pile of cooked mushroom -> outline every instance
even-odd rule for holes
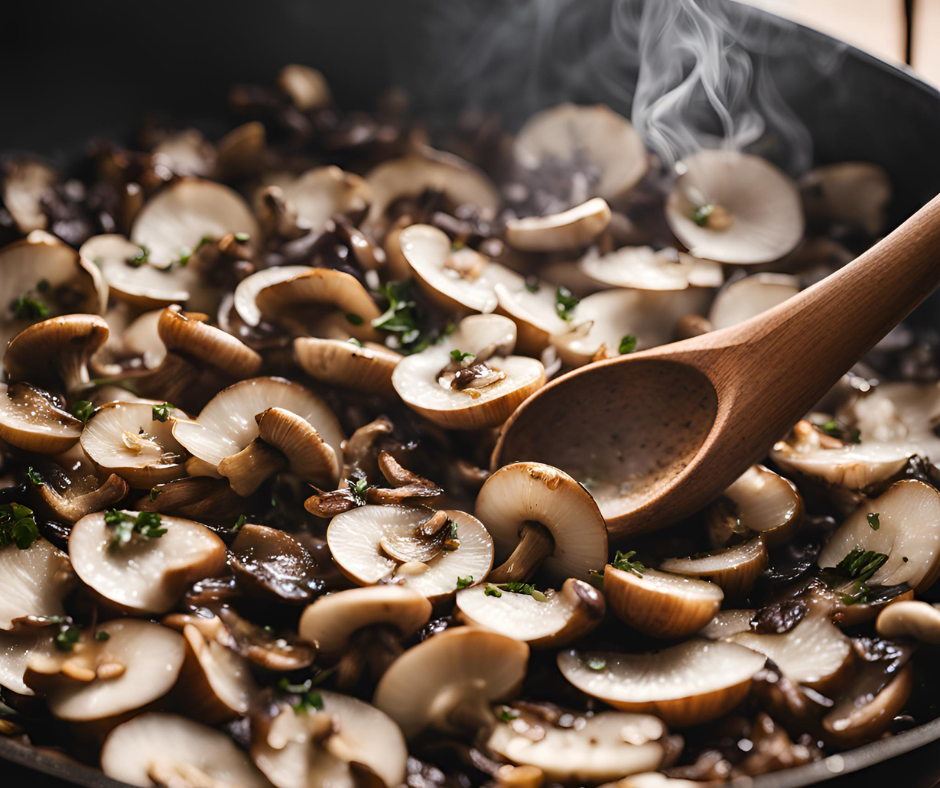
[[[71,171],[25,156],[6,161],[0,174],[0,322],[5,380],[0,386],[0,734],[101,767],[108,776],[142,788],[540,788],[544,786],[689,786],[794,767],[901,731],[936,717],[940,692],[928,667],[940,642],[940,608],[929,601],[940,570],[940,437],[940,343],[906,325],[890,334],[757,464],[698,515],[628,544],[609,543],[603,508],[610,491],[545,464],[521,461],[492,469],[489,458],[501,425],[527,396],[567,369],[733,325],[772,307],[850,260],[885,231],[892,186],[878,165],[860,162],[828,164],[794,181],[770,162],[742,152],[703,150],[665,173],[629,121],[604,106],[547,107],[514,132],[489,112],[468,113],[435,147],[400,91],[387,93],[371,113],[340,109],[320,72],[292,64],[272,86],[238,85],[230,96],[236,127],[214,142],[198,131],[149,120],[129,147],[97,142]]]

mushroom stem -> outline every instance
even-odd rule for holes
[[[517,582],[524,581],[530,578],[545,558],[551,556],[555,548],[554,539],[548,529],[540,523],[532,521],[528,521],[523,524],[520,534],[520,540],[514,551],[504,563],[490,572],[487,577],[488,581],[494,583]]]
[[[57,362],[57,367],[64,384],[66,392],[70,395],[79,394],[94,387],[89,375],[86,363],[87,358],[75,355],[64,354]]]
[[[286,457],[279,451],[260,439],[255,439],[242,451],[224,459],[219,463],[218,472],[228,479],[233,490],[241,496],[251,495],[268,478],[286,469],[288,465]]]
[[[178,403],[186,400],[188,392],[199,377],[199,369],[183,357],[173,352],[168,352],[159,367],[136,381],[137,388],[145,395],[163,399],[169,402]]]

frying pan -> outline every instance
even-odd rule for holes
[[[145,114],[155,113],[216,135],[228,126],[225,98],[234,82],[269,83],[282,64],[297,62],[313,65],[325,72],[340,105],[366,108],[383,88],[403,84],[436,130],[446,129],[470,102],[501,111],[511,127],[539,108],[565,100],[586,103],[602,101],[630,117],[629,95],[593,77],[615,60],[629,84],[629,65],[610,33],[611,0],[331,0],[161,0],[157,3],[99,0],[91,3],[6,3],[0,13],[0,153],[37,152],[65,164],[94,136],[123,140]],[[734,30],[762,35],[752,54],[812,138],[814,164],[858,159],[876,162],[887,170],[895,189],[891,222],[899,223],[940,191],[940,93],[904,67],[896,67],[820,33],[750,7],[725,2],[722,7]],[[905,732],[824,761],[754,779],[753,788],[796,788],[854,772],[929,745],[937,760],[940,718]],[[40,773],[91,788],[121,788],[95,770],[0,739],[0,756],[37,772],[33,785],[42,784]],[[940,331],[936,297],[928,302],[910,319]],[[894,776],[909,785],[920,775],[902,772]],[[592,72],[579,67],[590,60]]]

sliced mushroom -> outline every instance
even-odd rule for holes
[[[71,651],[35,656],[29,661],[24,679],[27,685],[44,696],[51,712],[57,718],[70,721],[103,723],[120,720],[121,715],[144,707],[166,696],[175,684],[183,665],[185,651],[183,639],[177,632],[159,625],[133,619],[118,619],[100,625],[96,631],[84,630]]]
[[[223,606],[219,611],[219,617],[224,623],[231,638],[225,642],[254,664],[271,671],[282,672],[302,670],[312,665],[316,655],[315,645],[303,641],[295,634],[288,631],[261,626],[245,619],[229,607]]]
[[[721,588],[714,583],[646,568],[639,572],[620,569],[613,565],[607,565],[604,570],[604,591],[613,612],[623,621],[641,633],[660,638],[681,638],[695,634],[714,618],[720,607],[724,596]]]
[[[841,225],[873,237],[883,232],[886,224],[886,210],[892,196],[892,188],[888,175],[880,165],[867,162],[841,162],[816,168],[803,176],[800,182],[805,208],[810,220],[828,226]]]
[[[940,607],[921,601],[898,601],[888,605],[879,613],[876,623],[878,634],[886,638],[911,637],[921,642],[940,645]]]
[[[700,287],[719,287],[724,282],[721,266],[713,261],[700,259],[672,249],[655,250],[648,246],[638,247],[626,247],[601,255],[593,248],[578,261],[578,267],[582,273],[601,286],[656,291],[670,291],[683,290],[691,286]]]
[[[585,319],[579,303],[568,309],[564,288],[554,286],[542,281],[531,282],[527,280],[511,287],[501,282],[495,286],[494,291],[498,302],[497,313],[513,320],[517,328],[517,349],[526,355],[538,356],[555,340],[562,344],[571,338],[584,336],[593,326],[590,320]]]
[[[905,583],[918,594],[932,586],[940,573],[940,493],[930,485],[914,480],[902,480],[892,485],[885,493],[874,499],[865,499],[832,536],[820,552],[817,563],[821,567],[836,567],[852,550],[871,551],[888,557],[867,582],[874,586],[891,586]]]
[[[290,183],[283,185],[284,196],[296,210],[299,224],[314,233],[322,233],[330,220],[337,214],[344,214],[356,217],[364,216],[372,201],[372,189],[360,176],[346,172],[335,166],[325,166],[309,170]]]
[[[776,273],[758,273],[731,282],[719,292],[713,303],[708,317],[713,329],[720,329],[729,327],[745,321],[775,307],[799,293],[801,287],[797,277]]]
[[[249,523],[242,526],[231,548],[230,562],[238,587],[247,593],[266,599],[298,603],[308,602],[322,586],[322,581],[318,574],[316,562],[310,553],[298,540],[286,533],[277,529]]]
[[[11,216],[22,234],[28,234],[34,231],[48,229],[48,219],[43,204],[43,199],[61,178],[60,174],[51,166],[40,160],[31,158],[23,158],[6,161],[3,170],[2,189],[0,193],[4,206]]]
[[[216,142],[217,160],[217,174],[224,180],[233,180],[255,174],[262,168],[266,159],[267,145],[266,128],[260,121],[251,121],[232,129]]]
[[[162,419],[157,416],[162,404],[148,399],[132,402],[112,402],[97,409],[87,423],[81,437],[81,446],[90,460],[101,470],[117,474],[135,487],[148,488],[185,475],[184,462],[186,451],[172,435],[172,422],[164,415]],[[170,414],[185,418],[185,413],[168,408]]]
[[[31,696],[36,693],[24,683],[24,676],[29,661],[38,654],[51,655],[54,650],[53,629],[49,627],[40,627],[11,632],[0,631],[0,687],[20,695]]]
[[[452,733],[475,733],[494,724],[496,720],[489,705],[510,698],[518,692],[526,673],[530,648],[523,642],[499,634],[469,627],[461,627],[446,630],[409,649],[391,665],[378,684],[373,703],[396,720],[408,740],[428,729]]]
[[[725,641],[712,642],[700,639],[693,639],[654,654],[620,654],[605,652],[581,652],[574,650],[558,652],[558,667],[566,679],[579,689],[620,709],[644,713],[654,713],[671,726],[681,727],[709,722],[727,713],[748,695],[754,675],[764,667],[765,657],[744,647]]]
[[[234,521],[245,509],[245,500],[234,492],[226,480],[205,476],[179,478],[165,483],[152,486],[146,495],[133,502],[133,508],[140,511],[149,511],[173,515],[202,522],[225,521]]]
[[[676,165],[679,174],[675,187],[666,202],[666,219],[671,229],[694,256],[733,264],[756,264],[777,260],[795,248],[803,236],[804,227],[803,210],[796,184],[771,163],[759,157],[730,150],[701,150]]]
[[[459,618],[469,625],[493,631],[527,643],[533,648],[544,648],[564,646],[586,636],[602,622],[606,611],[604,596],[591,585],[570,577],[558,591],[551,589],[544,592],[522,593],[486,584],[480,584],[460,590],[455,598]]]
[[[322,73],[315,69],[300,64],[290,64],[283,67],[279,73],[277,79],[278,87],[288,95],[296,108],[304,112],[329,106],[332,102],[332,95],[328,84]]]
[[[429,520],[433,512],[422,507],[366,505],[339,514],[331,521],[327,533],[327,542],[334,559],[344,575],[359,585],[372,585],[385,581],[405,586],[434,601],[452,595],[462,578],[482,579],[491,570],[493,558],[493,542],[485,527],[475,518],[463,512],[447,510],[448,535],[456,529],[456,542],[448,550],[432,536],[426,537],[421,532],[421,526]],[[430,558],[426,548],[433,544],[437,549]],[[392,558],[387,549],[392,549],[398,557]]]
[[[525,251],[546,252],[580,248],[592,242],[607,229],[611,219],[610,209],[605,200],[595,197],[579,205],[557,214],[542,216],[534,216],[507,220],[505,231],[506,242],[514,248]]]
[[[166,166],[175,175],[184,176],[209,177],[215,169],[216,155],[214,148],[197,129],[190,128],[166,135],[152,150],[155,164]]]
[[[752,623],[757,612],[753,609],[729,609],[719,611],[713,619],[699,632],[699,636],[711,640],[724,639],[743,632],[749,632],[752,628]]]
[[[660,563],[661,570],[677,574],[696,577],[711,581],[722,588],[727,598],[736,599],[747,595],[757,578],[766,568],[769,561],[767,549],[763,539],[758,537],[742,544],[711,552],[699,557],[677,558],[668,559]]]
[[[498,723],[487,740],[488,749],[513,764],[534,766],[540,769],[546,780],[567,785],[594,785],[630,774],[659,768],[667,755],[661,740],[669,734],[664,724],[654,716],[608,711],[577,719],[574,725],[563,727],[549,722],[530,711],[513,709],[513,719]]]
[[[521,402],[545,383],[545,372],[542,364],[534,359],[510,355],[515,344],[516,334],[515,324],[507,318],[495,315],[473,315],[463,319],[454,333],[423,351],[403,358],[393,371],[392,382],[401,399],[415,411],[436,424],[453,429],[477,429],[501,425]]]
[[[880,669],[876,671],[876,683],[872,684],[868,675],[862,673],[853,686],[822,720],[825,736],[835,746],[845,748],[857,746],[878,739],[907,704],[914,686],[913,665],[907,664],[884,687]]]
[[[166,529],[164,534],[154,538],[133,533],[126,543],[120,540],[119,526],[127,523],[110,525],[104,512],[88,515],[73,526],[69,540],[69,553],[73,567],[80,578],[102,598],[124,610],[148,613],[166,613],[181,599],[188,585],[193,581],[218,575],[225,565],[225,545],[214,533],[202,524],[174,517],[158,516],[160,529]],[[132,524],[140,513],[122,511]]]
[[[240,319],[249,327],[257,327],[263,318],[256,302],[258,294],[267,287],[276,283],[289,280],[298,275],[309,273],[314,270],[311,266],[298,265],[294,266],[279,266],[263,269],[241,280],[234,291],[234,307]]]
[[[82,422],[67,411],[60,399],[27,383],[15,383],[10,385],[0,384],[0,438],[10,445],[28,451],[43,454],[61,454],[76,444],[82,433]]]
[[[324,383],[390,398],[397,396],[391,380],[394,370],[401,358],[401,354],[375,343],[362,344],[357,341],[347,341],[306,337],[300,337],[294,340],[294,350],[299,366],[311,377]]]
[[[571,577],[588,581],[591,572],[607,562],[607,531],[605,522],[592,497],[578,482],[560,470],[540,463],[520,462],[503,467],[489,477],[479,492],[476,503],[476,514],[492,535],[496,549],[496,558],[503,563],[487,576],[490,582],[524,581],[541,569],[547,577],[561,581]]]
[[[702,782],[677,778],[673,778],[659,772],[646,772],[625,777],[615,782],[605,784],[602,788],[700,788]]]
[[[153,788],[154,784],[176,788],[270,788],[270,784],[228,735],[181,716],[159,713],[147,713],[121,724],[110,733],[101,751],[101,769],[109,778],[141,788]]]
[[[43,502],[49,509],[56,520],[71,524],[91,513],[111,508],[117,503],[125,498],[129,490],[129,486],[126,481],[116,474],[111,474],[101,483],[89,490],[86,485],[71,484],[61,493],[53,485],[47,482],[39,486],[38,493]]]
[[[516,136],[513,149],[514,158],[523,171],[535,172],[545,163],[551,162],[567,166],[575,170],[588,166],[594,168],[601,178],[591,192],[609,201],[616,199],[631,189],[647,171],[648,157],[640,134],[628,121],[604,105],[582,106],[566,103],[542,111],[531,117]]]
[[[64,615],[63,600],[75,585],[75,577],[67,555],[39,536],[27,549],[21,550],[13,543],[0,550],[0,630],[14,629],[16,619],[27,617],[55,617]]]

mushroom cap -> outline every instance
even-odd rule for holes
[[[0,686],[20,695],[33,696],[35,692],[23,681],[28,662],[37,654],[50,655],[54,652],[53,629],[44,628],[28,629],[24,631],[10,632],[0,631]]]
[[[546,159],[569,162],[575,159],[595,166],[600,175],[600,181],[594,187],[595,194],[609,201],[630,190],[647,172],[648,158],[641,136],[630,122],[604,105],[584,106],[564,103],[540,112],[531,117],[516,135],[513,150],[515,160],[525,170],[536,171]]]
[[[75,584],[75,579],[68,556],[40,536],[25,550],[21,550],[13,543],[0,550],[0,630],[14,629],[14,619],[32,616],[40,617],[59,616],[64,614],[62,601]]]
[[[712,642],[695,638],[653,654],[629,654],[580,652],[574,649],[558,652],[557,663],[564,677],[577,688],[618,708],[630,711],[654,713],[671,726],[695,725],[717,719],[742,701],[750,689],[752,678],[764,666],[765,656],[727,641]]]
[[[917,593],[923,592],[934,583],[940,573],[940,492],[930,485],[916,480],[902,480],[892,485],[886,492],[874,499],[865,499],[835,532],[820,552],[817,562],[821,568],[834,567],[851,551],[857,549],[885,554],[889,557],[869,580],[868,585],[880,586],[906,583]],[[868,515],[878,513],[879,528],[875,531],[868,520]]]
[[[64,523],[73,524],[88,514],[110,508],[127,496],[129,485],[118,475],[112,474],[100,482],[90,473],[85,479],[74,480],[61,492],[48,483],[40,486],[36,492],[52,513],[54,519]],[[94,488],[88,483],[94,479]],[[70,477],[74,474],[66,473]]]
[[[849,690],[822,719],[825,739],[836,747],[843,748],[853,747],[876,740],[883,734],[897,715],[905,708],[914,687],[913,664],[906,664],[883,689],[876,684],[873,688],[867,681],[864,669],[855,681],[859,686],[855,692]]]
[[[190,128],[167,134],[151,151],[155,163],[165,166],[177,175],[184,176],[206,177],[211,175],[215,167],[216,154],[213,146],[206,141],[202,133],[194,128]]]
[[[497,283],[494,290],[498,302],[497,313],[513,320],[517,328],[517,349],[524,354],[538,356],[555,337],[565,338],[577,334],[583,334],[591,328],[590,323],[583,320],[581,311],[576,306],[570,314],[572,320],[566,320],[560,316],[558,309],[558,288],[545,282],[538,282],[534,285],[524,280],[514,285]]]
[[[723,282],[723,274],[720,265],[714,261],[697,258],[687,254],[668,249],[656,250],[648,246],[635,247],[624,247],[600,256],[594,248],[578,261],[578,268],[592,280],[604,286],[656,291],[667,291],[684,290],[690,286],[703,287],[719,287]]]
[[[23,157],[4,162],[1,196],[4,206],[16,224],[20,232],[25,234],[38,230],[45,230],[48,225],[48,219],[43,204],[43,198],[53,185],[60,180],[61,176],[54,168],[39,159]]]
[[[733,511],[729,514],[735,518],[735,530],[742,528],[754,533],[761,534],[765,542],[772,547],[785,543],[802,522],[804,514],[803,500],[794,484],[789,480],[771,471],[763,465],[753,465],[726,489],[723,495]],[[720,523],[714,529],[719,531],[724,528]]]
[[[185,650],[182,636],[171,629],[149,622],[132,619],[118,619],[99,625],[97,631],[108,633],[108,639],[102,642],[95,640],[89,631],[83,632],[80,643],[83,649],[77,654],[60,652],[51,657],[36,655],[28,664],[25,682],[36,689],[41,688],[51,713],[60,719],[78,722],[108,719],[142,707],[166,695],[175,684],[183,665]],[[75,680],[61,673],[62,664],[75,657],[83,661],[89,657],[107,662],[119,661],[125,669],[122,675],[105,679],[98,678],[85,682]]]
[[[81,446],[87,456],[98,468],[117,474],[136,487],[149,487],[186,475],[183,463],[186,451],[173,436],[172,423],[155,420],[152,413],[156,401],[140,400],[131,402],[112,402],[99,407],[86,424],[81,436]],[[180,411],[174,412],[185,417]]]
[[[341,471],[340,460],[330,445],[326,443],[316,430],[306,419],[283,408],[270,408],[257,416],[259,431],[259,438],[282,453],[287,459],[290,471],[302,479],[310,481],[320,486],[331,487],[338,482]],[[224,469],[220,469],[224,476]]]
[[[365,628],[376,626],[388,626],[398,631],[404,640],[411,637],[431,618],[432,604],[422,595],[406,586],[378,585],[339,591],[319,598],[303,612],[299,625],[299,633],[304,640],[316,644],[318,657],[329,663],[335,662],[346,652],[355,633]]]
[[[519,250],[537,252],[548,252],[579,248],[589,244],[606,230],[611,220],[611,211],[606,201],[598,196],[581,204],[556,214],[510,219],[506,222],[505,233],[506,243]]]
[[[328,106],[332,103],[332,96],[328,83],[321,72],[308,66],[297,64],[288,64],[282,68],[277,77],[277,86],[288,95],[296,108],[303,112]]]
[[[760,574],[765,570],[769,562],[768,552],[763,538],[759,537],[737,545],[711,552],[699,557],[671,558],[661,562],[659,568],[667,572],[701,578],[712,582],[721,587],[727,597],[731,599],[738,598],[747,594]]]
[[[540,361],[525,357],[508,355],[515,343],[516,327],[510,319],[496,315],[472,315],[463,319],[454,333],[423,351],[402,358],[392,375],[392,382],[401,399],[416,412],[438,425],[454,429],[478,429],[501,425],[522,401],[545,383],[545,371]],[[445,387],[438,379],[439,373],[452,362],[451,354],[455,349],[484,359],[489,368],[504,373],[504,377],[483,388],[468,387],[462,390]],[[498,353],[489,355],[494,347]]]
[[[205,322],[204,315],[183,312],[179,305],[171,305],[162,311],[158,320],[158,335],[168,350],[199,362],[203,367],[208,366],[230,377],[243,378],[255,375],[262,363],[262,357],[237,338]]]
[[[940,607],[921,601],[897,601],[888,605],[879,613],[876,624],[878,634],[886,638],[912,637],[921,642],[940,645]]]
[[[136,538],[114,550],[108,549],[114,537],[114,529],[105,523],[105,513],[96,513],[82,518],[73,526],[69,539],[69,553],[73,567],[80,578],[103,598],[124,609],[146,613],[167,613],[179,601],[188,585],[194,581],[218,575],[225,566],[226,554],[224,542],[207,527],[197,522],[168,516],[161,516],[161,526],[167,532],[158,538]]]
[[[297,275],[308,273],[314,270],[311,266],[300,265],[276,266],[260,270],[248,276],[240,281],[234,290],[233,305],[238,315],[247,326],[254,327],[260,323],[262,318],[261,312],[256,303],[257,296],[263,289],[275,283],[288,280]]]
[[[707,581],[646,569],[640,574],[619,569],[609,564],[604,570],[604,592],[614,613],[627,624],[640,632],[654,637],[673,638],[687,637],[699,631],[717,614],[725,595],[719,586]]]
[[[187,648],[187,656],[181,680],[187,702],[187,712],[207,722],[219,722],[245,715],[259,690],[252,675],[248,660],[215,637],[210,637],[192,624],[185,624],[182,631]]]
[[[372,190],[366,181],[359,176],[332,165],[310,169],[282,187],[284,195],[297,211],[298,223],[307,226],[315,233],[322,233],[330,220],[337,214],[364,215],[372,201]]]
[[[142,313],[125,326],[120,335],[120,339],[125,350],[140,357],[145,369],[153,369],[159,366],[165,358],[167,350],[160,337],[159,330],[159,323],[162,316],[162,310],[158,309]]]
[[[541,566],[546,576],[561,581],[570,577],[588,581],[590,569],[596,570],[606,564],[608,546],[606,524],[593,498],[576,480],[554,467],[537,462],[518,462],[500,468],[486,480],[477,497],[475,514],[486,527],[494,541],[497,561],[504,562],[519,543],[521,530],[525,522],[536,522],[548,529],[554,541],[554,552]]]
[[[446,630],[405,651],[387,670],[377,686],[373,700],[374,704],[395,719],[409,740],[428,728],[452,732],[456,727],[452,717],[462,705],[477,710],[481,706],[512,697],[519,690],[525,677],[530,649],[525,643],[493,632],[467,627],[460,627]]]
[[[536,715],[523,713],[511,722],[498,722],[487,740],[487,749],[514,764],[535,766],[541,770],[547,781],[573,785],[593,785],[634,773],[657,769],[663,763],[665,751],[659,740],[667,734],[666,726],[654,716],[611,711],[602,711],[584,719],[581,726],[564,727],[548,724]],[[527,736],[525,731],[516,732],[519,725],[516,719],[538,727],[542,736]]]
[[[181,767],[186,770],[194,769],[223,785],[237,786],[241,788],[270,788],[270,783],[254,766],[248,756],[224,733],[181,716],[161,713],[146,713],[116,727],[107,738],[101,752],[101,768],[108,777],[141,788],[152,788],[151,770],[156,768],[174,775]]]
[[[432,600],[451,595],[456,591],[458,578],[470,576],[479,581],[493,568],[493,542],[484,525],[468,513],[447,510],[448,517],[456,523],[459,548],[452,550],[444,550],[425,563],[401,562],[388,557],[381,551],[380,544],[383,538],[394,537],[406,538],[415,534],[418,527],[431,516],[432,511],[423,507],[366,505],[355,508],[333,517],[327,531],[327,543],[337,565],[348,578],[359,585],[373,585],[386,579],[411,589]]]
[[[269,600],[273,598],[280,602],[308,602],[322,583],[315,560],[309,551],[294,537],[276,528],[248,523],[241,527],[235,540],[231,546],[230,565],[239,589],[249,595]]]
[[[307,337],[299,337],[293,341],[298,364],[311,377],[322,382],[341,387],[374,394],[394,399],[397,395],[392,384],[392,373],[402,357],[399,353],[374,343],[363,346],[348,341]]]
[[[694,256],[735,264],[755,264],[776,261],[795,248],[803,236],[804,226],[803,209],[796,184],[773,164],[759,157],[731,150],[703,150],[677,163],[676,170],[681,173],[665,204],[666,220],[673,232]],[[732,225],[724,229],[714,229],[695,223],[694,214],[697,208],[708,204],[722,206],[733,215]]]
[[[248,233],[250,239],[260,239],[260,229],[245,200],[234,190],[217,182],[195,178],[182,178],[166,186],[145,202],[135,218],[130,235],[131,242],[149,251],[148,259],[157,266],[165,267],[179,260],[182,255],[197,248],[203,238],[218,239],[229,233]]]
[[[456,602],[459,618],[469,625],[495,632],[526,642],[533,648],[558,647],[576,641],[595,629],[603,620],[606,608],[603,594],[589,584],[570,577],[558,591],[552,590],[545,591],[546,601],[540,601],[530,595],[505,591],[498,597],[486,594],[486,584],[480,584],[457,591]]]
[[[255,416],[271,408],[280,408],[301,417],[317,430],[318,434],[334,452],[341,465],[343,436],[338,421],[326,404],[315,394],[301,385],[282,378],[260,377],[240,381],[216,394],[195,420],[173,419],[173,436],[194,456],[215,468],[223,460],[244,450],[260,433]]]
[[[730,282],[719,291],[711,307],[708,318],[714,330],[726,328],[743,322],[779,305],[800,292],[800,283],[797,277],[786,274],[761,272]]]
[[[43,454],[61,454],[76,444],[82,433],[82,422],[57,404],[56,398],[25,383],[0,385],[0,438],[12,446],[27,451]]]

